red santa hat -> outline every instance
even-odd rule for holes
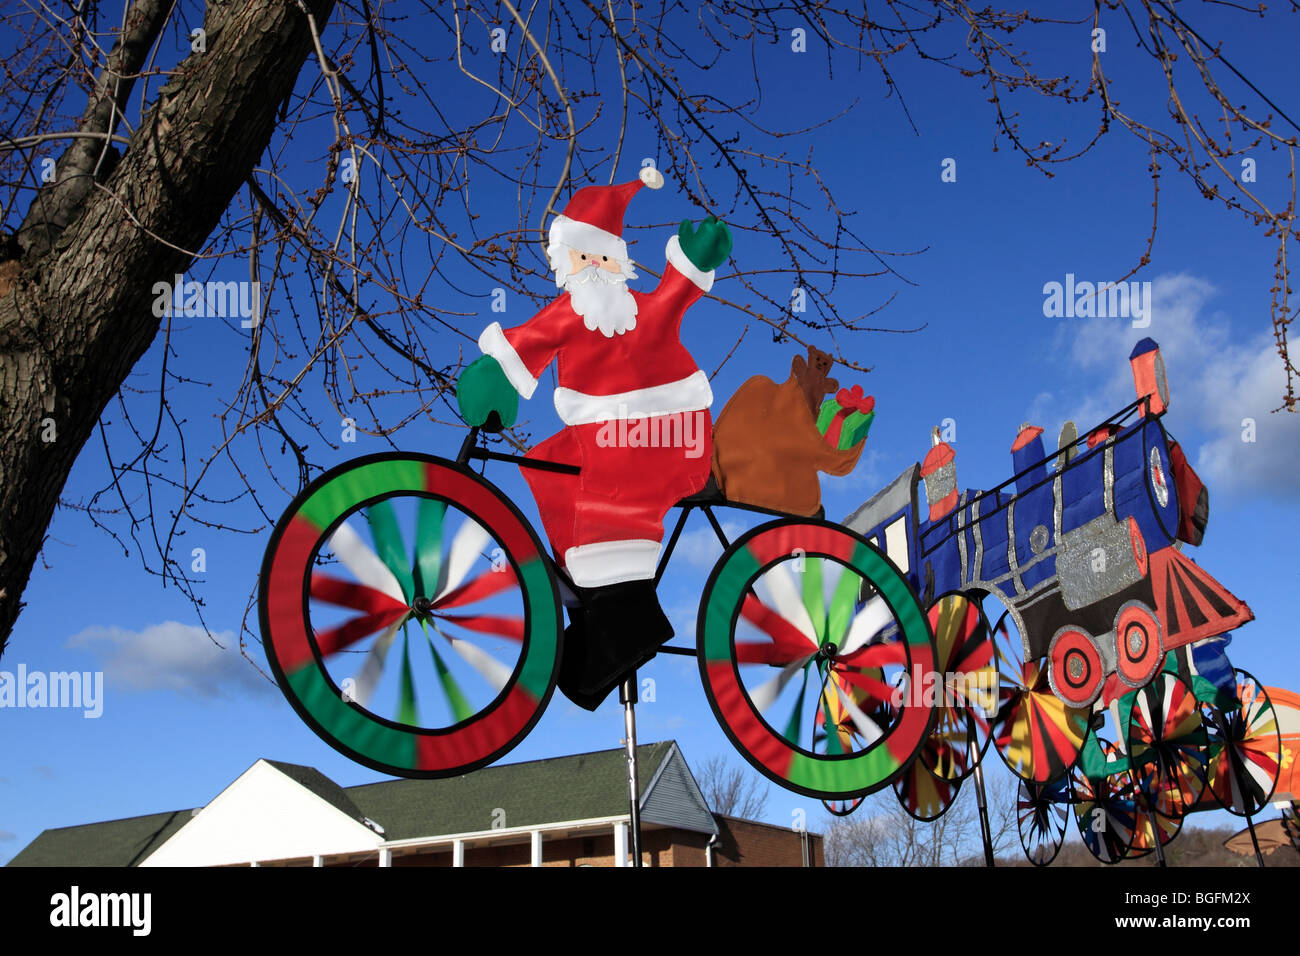
[[[627,248],[622,236],[624,214],[630,201],[643,185],[653,189],[660,189],[664,183],[663,175],[652,166],[641,169],[638,180],[613,186],[590,186],[582,188],[572,196],[563,213],[554,220],[548,233],[551,245],[562,244],[581,251],[623,260],[627,258]]]

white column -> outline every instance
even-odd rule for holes
[[[460,839],[453,840],[453,867],[465,867],[464,854],[465,848],[464,841]]]
[[[531,866],[539,868],[542,864],[542,834],[540,830],[533,830],[530,832],[531,854]]]
[[[312,860],[312,865],[315,869],[323,866],[323,860],[321,855],[313,855]]]
[[[626,867],[628,863],[628,824],[624,822],[617,822],[614,827],[614,854],[616,867]]]
[[[392,867],[392,852],[390,848],[386,847],[381,847],[379,850],[379,867]]]

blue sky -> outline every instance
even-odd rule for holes
[[[1268,685],[1300,688],[1292,613],[1300,556],[1295,530],[1300,512],[1300,419],[1273,413],[1284,387],[1267,317],[1275,244],[1240,216],[1204,199],[1171,168],[1160,180],[1160,223],[1150,263],[1134,278],[1152,283],[1151,327],[1136,331],[1127,319],[1045,318],[1043,286],[1067,277],[1108,282],[1125,275],[1143,253],[1151,219],[1151,188],[1142,144],[1120,131],[1048,179],[1003,144],[997,152],[986,94],[948,70],[900,59],[897,76],[917,132],[875,74],[838,67],[828,80],[820,41],[810,35],[806,55],[779,44],[757,48],[755,72],[762,79],[762,118],[790,128],[853,110],[827,129],[792,136],[777,147],[800,159],[812,151],[819,174],[856,213],[855,227],[874,247],[917,254],[890,260],[902,276],[847,283],[831,293],[844,311],[863,313],[898,295],[870,324],[925,329],[910,335],[869,333],[812,340],[875,368],[869,375],[836,369],[841,385],[859,383],[877,399],[877,417],[863,459],[853,475],[821,482],[828,517],[842,517],[926,453],[930,428],[948,417],[955,422],[958,478],[963,487],[991,487],[1011,475],[1009,449],[1019,423],[1030,420],[1053,437],[1067,418],[1084,428],[1133,400],[1127,356],[1137,338],[1150,335],[1163,347],[1173,397],[1166,422],[1211,490],[1210,524],[1195,559],[1253,608],[1257,619],[1234,636],[1230,658]],[[0,670],[105,672],[102,717],[61,710],[9,710],[0,715],[0,861],[11,857],[43,829],[204,804],[261,756],[314,766],[345,786],[379,778],[330,749],[305,727],[269,680],[260,642],[238,636],[270,529],[243,498],[222,511],[221,523],[253,534],[189,525],[179,549],[205,548],[207,569],[200,586],[211,639],[182,595],[145,572],[134,544],[128,554],[75,509],[58,511]],[[244,370],[248,333],[218,320],[196,319],[173,333],[175,371],[213,384],[176,392],[191,457],[220,440],[215,417]],[[693,659],[662,656],[640,674],[655,681],[655,700],[638,709],[641,740],[676,738],[692,764],[721,753],[740,763],[709,710]],[[1300,105],[1284,98],[1300,86],[1290,27],[1264,32],[1246,18],[1197,8],[1198,28],[1226,22],[1225,53],[1294,116]],[[615,699],[590,715],[557,695],[533,733],[506,760],[527,760],[619,746],[623,728]],[[694,521],[660,593],[682,644],[691,643],[700,589],[719,552],[703,519]],[[744,379],[760,372],[782,382],[799,347],[776,343],[756,324],[713,382],[717,410]],[[1154,67],[1115,26],[1106,60],[1126,110],[1158,117],[1163,101]],[[703,369],[715,368],[744,327],[736,314],[706,299],[687,314],[683,338]],[[1095,129],[1095,103],[1069,110],[1021,97],[1029,138],[1082,144]],[[752,210],[714,210],[737,226],[734,262],[745,269],[788,268],[773,242],[752,236]],[[1087,26],[1056,28],[1034,61],[1082,76],[1088,69]],[[637,196],[629,212],[629,226],[701,217],[671,181],[662,192]],[[489,312],[485,278],[466,276],[464,331],[473,335],[492,319],[522,323],[534,308],[516,296],[504,317]],[[398,447],[453,457],[463,432],[420,419],[395,438]],[[84,500],[109,480],[97,437],[84,451],[63,495]],[[726,65],[750,61],[738,51],[691,83],[724,99],[750,90],[748,65],[740,79]],[[767,819],[787,825],[802,808],[814,830],[823,826],[817,803],[771,786]],[[1287,194],[1287,155],[1259,149],[1256,188],[1274,201]],[[538,440],[558,428],[546,381],[520,412]],[[514,199],[486,188],[475,193],[475,212],[508,228]],[[658,271],[668,229],[634,232],[633,256]],[[639,156],[657,153],[652,136],[632,127],[619,181],[635,176]],[[366,436],[336,450],[312,449],[324,465],[391,446]],[[503,466],[486,472],[535,517],[524,486]],[[162,355],[159,342],[137,367],[132,385],[152,388]],[[105,424],[119,456],[133,440],[110,405]],[[289,497],[262,478],[264,507],[278,515]],[[820,198],[808,187],[809,229],[827,225]],[[466,340],[449,335],[423,343],[430,351],[466,348]],[[238,485],[220,465],[209,490],[234,494]],[[470,111],[481,91],[452,76]],[[741,295],[723,266],[715,292]],[[781,276],[766,288],[783,300],[790,280]],[[956,159],[956,182],[940,179],[946,158]],[[153,505],[155,516],[178,504],[164,493]],[[1244,419],[1255,420],[1255,441],[1242,441]],[[1250,102],[1249,90],[1233,88],[1233,100]],[[610,129],[605,115],[587,136]],[[539,296],[554,288],[536,279]]]

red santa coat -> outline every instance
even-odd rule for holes
[[[669,241],[664,275],[654,293],[631,292],[638,304],[635,328],[610,337],[587,328],[565,292],[525,324],[505,331],[495,322],[479,338],[480,350],[496,359],[522,397],[531,397],[540,375],[553,360],[556,364],[555,408],[568,428],[533,448],[527,456],[578,465],[582,474],[575,476],[524,468],[557,559],[578,585],[588,587],[653,577],[663,535],[663,517],[675,502],[703,488],[710,471],[712,394],[708,380],[680,341],[680,324],[686,309],[711,288],[714,273],[697,270],[683,254],[675,236]]]

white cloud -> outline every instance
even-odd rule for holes
[[[6,830],[0,830],[0,842],[9,842],[16,839],[16,834]]]
[[[857,491],[868,490],[872,493],[894,477],[897,472],[889,473],[889,462],[898,456],[883,453],[868,437],[866,446],[853,470],[846,476],[830,478],[839,489]],[[823,479],[823,490],[828,486]]]
[[[1186,453],[1213,496],[1247,494],[1284,498],[1300,498],[1300,415],[1271,412],[1280,404],[1286,379],[1270,331],[1244,336],[1234,331],[1227,313],[1207,307],[1217,292],[1209,282],[1185,273],[1158,277],[1153,281],[1151,326],[1136,330],[1128,319],[1066,319],[1057,341],[1057,353],[1068,357],[1070,373],[1062,376],[1062,389],[1072,397],[1053,400],[1051,393],[1040,393],[1030,405],[1040,424],[1048,407],[1056,407],[1086,429],[1131,402],[1135,396],[1127,356],[1138,339],[1149,336],[1159,344],[1166,367],[1170,392],[1170,411],[1164,420],[1167,428],[1184,443]],[[1254,421],[1255,442],[1243,442],[1246,420]]]
[[[681,561],[696,567],[711,568],[722,555],[723,549],[711,525],[705,525],[683,533],[677,541],[670,567]],[[746,530],[745,526],[735,521],[722,521],[721,525],[729,541],[733,541]]]
[[[104,658],[103,669],[109,685],[131,690],[171,689],[183,695],[213,698],[231,696],[235,690],[266,692],[274,688],[240,653],[233,633],[228,631],[213,636],[200,627],[169,621],[136,632],[117,627],[92,626],[70,637],[68,647],[84,647]]]
[[[699,594],[691,595],[687,592],[682,592],[687,594],[687,598],[663,605],[663,608],[674,630],[674,643],[681,644],[694,644],[697,625]],[[702,588],[703,583],[701,580],[698,587]]]

